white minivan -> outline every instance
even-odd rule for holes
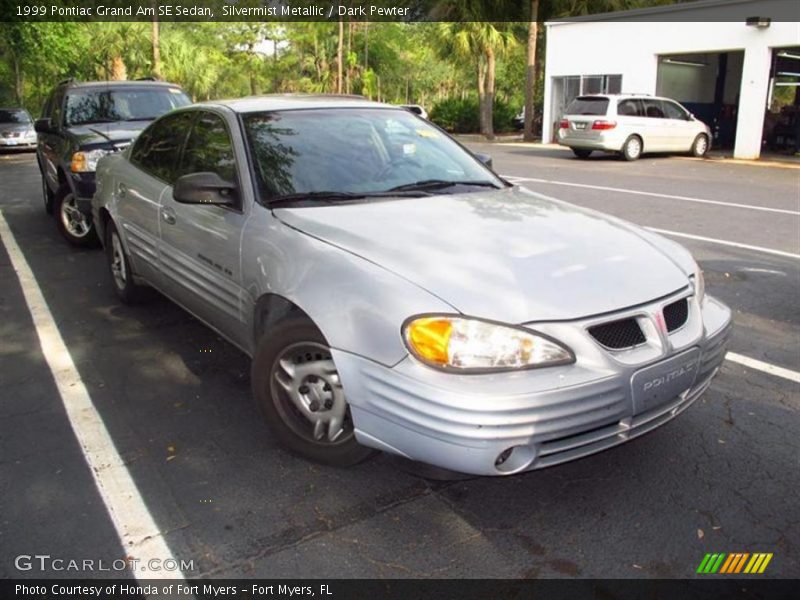
[[[559,144],[570,147],[578,158],[587,158],[594,150],[621,154],[628,161],[636,160],[645,152],[672,152],[689,153],[699,157],[704,156],[710,147],[712,137],[709,127],[697,119],[680,104],[670,99],[637,94],[602,94],[579,96],[569,104],[559,124],[557,138]]]

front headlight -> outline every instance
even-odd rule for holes
[[[448,370],[480,372],[502,371],[560,365],[574,362],[574,356],[570,350],[554,340],[542,334],[518,327],[502,325],[475,319],[444,315],[427,315],[408,319],[403,328],[403,336],[407,346],[414,356],[428,365]]]
[[[100,149],[96,149],[89,151],[83,151],[77,152],[72,155],[71,166],[71,171],[77,173],[88,172],[92,172],[96,171],[97,164],[100,158],[110,153],[110,150]]]
[[[697,264],[695,267],[695,273],[691,277],[692,285],[694,290],[694,294],[699,303],[702,304],[705,294],[705,288],[704,275],[702,270]]]

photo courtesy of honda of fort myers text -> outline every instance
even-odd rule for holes
[[[798,434],[800,427],[800,11],[796,1],[772,0],[135,0],[0,0],[0,599],[169,598],[287,599],[414,598],[791,598],[800,577]]]

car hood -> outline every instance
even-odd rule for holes
[[[120,143],[130,142],[146,127],[153,121],[141,121],[101,123],[96,123],[70,126],[68,129],[69,134],[75,138],[76,142],[80,145]]]
[[[687,272],[648,240],[652,235],[615,218],[517,188],[496,191],[330,206],[275,209],[275,215],[287,225],[373,262],[422,287],[465,314],[510,323],[573,319],[612,311],[651,301],[687,286]]]

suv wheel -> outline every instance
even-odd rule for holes
[[[576,148],[572,148],[572,150],[576,157],[580,159],[585,159],[589,157],[592,153],[592,150]]]
[[[695,139],[692,146],[691,151],[692,155],[696,157],[704,157],[708,150],[708,137],[704,134],[699,134]]]
[[[251,378],[254,396],[271,430],[279,442],[290,451],[317,462],[340,467],[354,465],[372,456],[376,451],[359,444],[356,439],[348,405],[330,349],[322,333],[308,319],[289,319],[278,325],[263,336],[258,345],[253,359]]]
[[[642,139],[635,135],[631,135],[624,143],[622,149],[622,155],[626,161],[633,161],[639,159],[642,153]]]
[[[54,195],[47,184],[44,174],[42,174],[42,192],[44,204],[45,212],[49,215],[53,214]]]
[[[54,209],[58,230],[67,241],[76,246],[83,247],[96,247],[99,242],[97,235],[90,218],[79,210],[76,199],[69,187],[62,187],[55,198]]]

